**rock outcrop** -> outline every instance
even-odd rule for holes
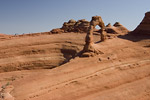
[[[105,30],[105,26],[103,21],[101,17],[99,16],[93,16],[91,22],[90,20],[90,25],[87,33],[85,41],[86,43],[83,49],[83,53],[82,56],[92,56],[103,53],[99,50],[98,45],[94,44],[93,39],[93,32],[96,26],[99,25],[97,26],[101,27],[101,41],[105,41],[106,39],[106,34],[104,30]]]
[[[91,23],[85,20],[86,19],[78,20],[76,23],[76,21],[72,19],[67,22],[64,22],[64,23],[61,29],[65,31],[63,32],[80,32],[81,33],[89,31],[88,30],[88,28],[90,24]]]
[[[72,19],[67,22],[64,22],[64,23],[61,29],[65,30],[63,31],[66,32],[70,32],[74,31],[74,27],[76,23],[76,21]]]
[[[72,19],[67,22],[64,22],[63,26],[60,28],[52,29],[50,32],[53,34],[57,34],[65,32],[65,33],[69,32],[73,32],[86,33],[88,32],[88,29],[90,25],[90,22],[85,20],[86,19],[83,19],[76,21]]]
[[[113,26],[109,23],[110,24],[106,25],[105,30],[107,33],[115,34],[119,34],[123,35],[129,33],[129,30],[122,25],[118,22],[116,22]]]
[[[88,29],[90,25],[90,22],[85,20],[86,19],[81,19],[83,20],[78,20],[75,25],[74,28],[75,33],[76,32],[80,32],[82,33],[86,32],[84,33],[88,32]]]
[[[93,22],[91,22],[87,21],[88,20],[83,19],[76,21],[73,19],[69,20],[68,22],[64,22],[63,26],[60,28],[53,29],[49,32],[53,34],[58,34],[62,33],[66,32],[64,33],[70,32],[83,33],[87,33],[89,32],[89,28],[92,24],[94,22],[95,23],[96,23],[98,24],[94,24],[97,25],[99,24],[97,22],[99,21],[95,21],[93,18]],[[106,25],[105,29],[103,29],[106,33],[117,34],[126,34],[130,31],[118,22],[116,22],[113,26],[109,23],[110,24]],[[96,32],[95,31],[95,30],[97,31],[95,27],[96,26],[94,26],[92,31]],[[103,41],[106,39],[102,39],[105,37],[104,36],[101,37],[102,42]],[[102,32],[102,29],[100,29],[100,33]],[[95,15],[94,18],[96,18]],[[99,25],[101,27],[101,28],[103,27]],[[102,35],[103,35],[103,33],[101,34]]]
[[[150,34],[150,12],[147,12],[146,14],[145,12],[145,16],[142,21],[132,33],[137,34]]]
[[[116,22],[113,26],[117,28],[119,32],[120,31],[122,33],[126,34],[130,31],[118,22]]]

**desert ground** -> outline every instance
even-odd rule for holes
[[[117,34],[107,33],[107,40],[101,43],[99,34],[96,30],[93,36],[94,36],[94,42],[99,48],[102,53],[92,57],[83,57],[79,55],[82,50],[84,46],[85,42],[86,33],[69,32],[65,33],[54,34],[42,33],[44,34],[26,35],[10,35],[0,34],[0,96],[0,100],[150,100],[150,34],[138,34],[130,32],[124,34],[115,28],[110,28],[114,30],[113,32],[118,32]]]

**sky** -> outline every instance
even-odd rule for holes
[[[0,0],[0,33],[11,34],[20,34],[27,33],[44,32],[49,31],[54,28],[58,28],[62,27],[63,23],[66,22],[71,19],[77,20],[81,19],[85,19],[89,21],[90,21],[92,16],[97,16],[95,15],[101,16],[106,26],[109,23],[114,24],[115,22],[119,22],[123,25],[128,29],[133,31],[142,20],[144,16],[147,11],[150,11],[150,0]]]

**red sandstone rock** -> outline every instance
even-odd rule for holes
[[[66,32],[81,32],[79,33],[87,32],[90,24],[91,23],[85,20],[86,19],[78,20],[76,23],[76,21],[72,19],[67,22],[64,22],[64,23],[61,29],[63,29],[65,33]]]
[[[107,25],[106,24],[105,30],[107,33],[116,34],[123,34],[121,35],[126,34],[130,31],[118,22],[116,22],[112,27],[110,23]]]
[[[139,34],[150,34],[150,12],[146,12],[148,13],[145,13],[145,16],[142,21],[132,33]]]
[[[101,52],[98,45],[94,44],[93,37],[93,32],[96,26],[99,25],[97,26],[101,27],[101,40],[99,41],[105,41],[106,39],[106,34],[104,30],[105,30],[105,26],[103,21],[101,17],[99,16],[93,16],[91,22],[90,20],[90,24],[86,37],[85,42],[86,42],[83,49],[83,54],[81,55],[85,57],[94,56],[99,54],[103,54],[103,52]]]
[[[64,22],[63,27],[62,25],[62,29],[65,31],[63,32],[70,32],[74,31],[74,26],[76,22],[76,21],[72,19],[67,22]]]

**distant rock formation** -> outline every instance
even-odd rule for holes
[[[90,24],[91,23],[85,20],[86,19],[78,20],[76,23],[76,21],[72,19],[67,22],[64,22],[64,23],[61,29],[63,29],[65,33],[66,32],[80,32],[81,33],[89,31],[88,30],[88,28]]]
[[[87,33],[89,32],[89,28],[91,24],[92,23],[88,21],[84,19],[83,19],[76,21],[74,19],[70,19],[68,22],[64,22],[62,27],[60,28],[53,29],[49,32],[52,34],[57,34],[70,32],[83,33]],[[117,22],[112,26],[109,22],[108,26],[107,24],[104,31],[107,33],[116,34],[126,34],[130,31],[118,22]],[[93,29],[94,33],[96,31],[98,31],[94,26]],[[100,29],[100,33],[102,32],[101,30],[103,29]],[[101,39],[102,41],[105,39]],[[103,38],[103,37],[104,36],[100,37]],[[101,35],[103,35],[102,33]],[[93,21],[94,23],[94,20]]]
[[[142,21],[132,33],[137,34],[150,34],[150,12],[147,12],[146,14],[145,12],[145,16]]]
[[[82,33],[86,32],[84,33],[88,32],[88,29],[90,25],[90,22],[85,20],[86,19],[81,19],[83,20],[78,20],[75,25],[74,28],[75,33],[76,32],[80,32]]]
[[[63,28],[59,28],[53,29],[50,31],[52,34],[57,34],[62,33],[66,32],[65,33],[69,32],[73,32],[86,33],[88,32],[88,29],[90,25],[90,22],[85,20],[86,19],[83,19],[76,21],[72,19],[67,22],[64,22],[63,26],[61,27]]]
[[[74,31],[74,27],[76,23],[76,21],[72,19],[67,22],[64,22],[64,23],[61,29],[65,30],[63,31],[66,32],[70,32]]]
[[[106,25],[105,30],[107,33],[115,34],[119,34],[123,35],[129,33],[129,30],[122,25],[118,22],[116,22],[113,26],[109,23],[110,24]]]
[[[118,22],[116,22],[113,26],[117,28],[121,33],[124,33],[126,34],[130,31]]]
[[[103,53],[99,50],[98,45],[94,44],[93,37],[93,32],[96,26],[99,25],[97,26],[101,27],[101,41],[105,41],[106,39],[106,34],[104,30],[105,30],[105,26],[103,21],[101,17],[99,16],[93,16],[91,22],[90,20],[90,24],[86,37],[85,42],[87,43],[84,45],[83,52],[82,56],[89,57],[89,56],[93,56],[98,54],[102,54]]]

